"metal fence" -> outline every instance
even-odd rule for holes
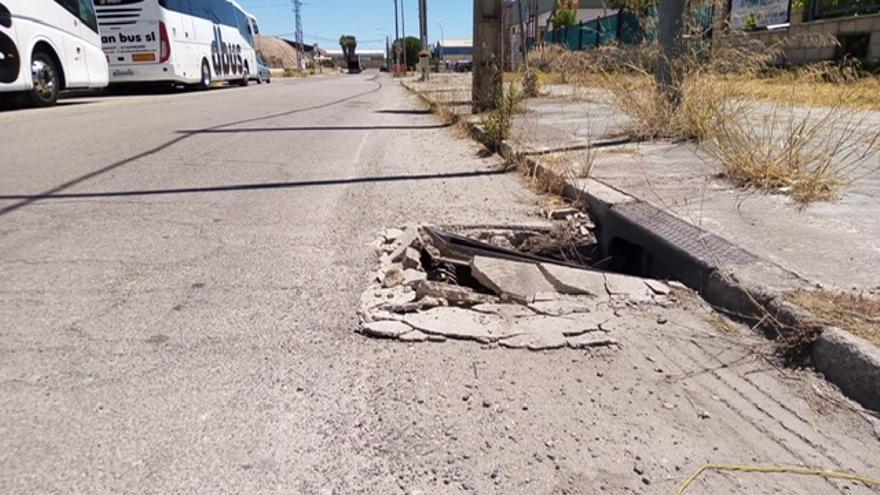
[[[586,50],[612,44],[627,45],[637,45],[645,42],[652,43],[655,36],[653,27],[657,23],[649,21],[656,18],[656,7],[651,4],[641,16],[630,12],[620,12],[549,32],[545,35],[545,42],[564,45],[573,50]],[[710,33],[714,14],[714,4],[691,11],[691,18],[693,23],[706,34]]]

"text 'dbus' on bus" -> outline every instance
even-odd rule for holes
[[[254,40],[257,29],[255,18],[246,12],[235,2],[228,0],[96,0],[98,23],[104,50],[109,60],[111,84],[168,82],[191,85],[206,89],[215,81],[228,81],[246,85],[249,80],[257,77],[257,60]]]
[[[55,103],[61,89],[86,88],[101,88],[108,84],[108,63],[102,50],[94,7],[92,0],[0,0],[0,92],[5,99],[16,92],[26,94],[31,103],[38,106],[49,106]]]

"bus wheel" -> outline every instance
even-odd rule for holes
[[[42,107],[46,107],[54,105],[57,101],[61,84],[57,66],[55,62],[51,56],[43,51],[38,51],[34,53],[31,64],[32,77],[33,81],[33,88],[30,92],[30,100],[35,106]]]
[[[250,78],[249,76],[249,72],[247,67],[245,67],[244,70],[243,74],[243,78],[239,81],[238,80],[238,85],[242,87],[247,87],[249,83]]]
[[[210,67],[207,61],[203,59],[201,70],[201,77],[200,81],[197,85],[197,89],[202,90],[209,90],[212,80],[210,69]]]

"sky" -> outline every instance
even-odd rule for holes
[[[351,34],[357,37],[359,49],[385,50],[385,36],[390,33],[392,41],[394,37],[394,0],[304,0],[302,11],[304,37],[307,44],[317,43],[324,49],[337,50],[339,37],[344,34]],[[445,39],[472,39],[473,0],[428,0],[429,39],[432,44],[441,39],[441,27]],[[294,19],[291,0],[237,0],[246,10],[258,18],[261,34],[270,35],[280,35],[293,39]],[[406,34],[419,37],[418,0],[398,0],[404,3]]]

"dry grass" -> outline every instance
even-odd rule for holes
[[[880,301],[859,295],[818,291],[800,291],[790,296],[793,302],[810,311],[822,325],[841,327],[875,344],[880,345]]]
[[[717,120],[717,132],[704,148],[720,165],[722,174],[739,186],[761,190],[789,193],[794,200],[803,204],[818,201],[833,201],[839,199],[841,190],[849,185],[861,174],[871,173],[860,170],[861,164],[870,157],[870,146],[877,138],[867,133],[873,132],[859,116],[839,105],[828,108],[799,111],[795,108],[774,107],[763,115]]]
[[[847,83],[816,81],[801,77],[796,73],[782,72],[768,77],[755,77],[727,76],[718,82],[724,86],[724,92],[734,97],[758,101],[766,101],[809,106],[828,106],[841,104],[846,107],[867,110],[880,110],[880,78],[868,77]]]
[[[610,103],[634,123],[624,134],[635,140],[668,139],[693,141],[703,144],[719,164],[721,173],[740,186],[760,190],[788,193],[801,204],[839,199],[841,190],[868,172],[861,167],[873,147],[877,147],[880,130],[871,127],[865,110],[880,107],[880,82],[853,67],[822,64],[791,70],[775,69],[773,64],[781,58],[784,45],[769,46],[747,37],[734,35],[714,40],[711,48],[698,36],[691,38],[683,56],[669,63],[674,75],[673,88],[680,97],[671,99],[656,83],[655,68],[666,59],[655,46],[621,47],[611,46],[584,52],[572,52],[558,46],[537,49],[530,56],[530,62],[543,72],[543,82],[578,84],[600,87],[610,95]],[[837,41],[818,35],[798,43],[822,46]]]

